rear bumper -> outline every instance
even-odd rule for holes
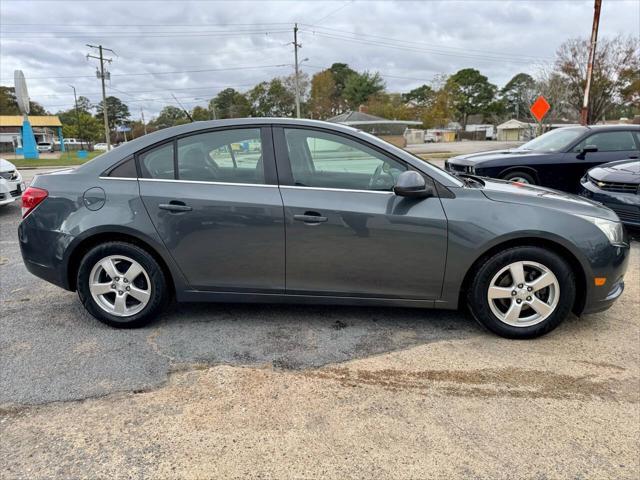
[[[66,290],[70,290],[69,281],[67,273],[67,262],[65,256],[65,247],[72,241],[73,237],[57,232],[39,229],[29,215],[19,226],[18,233],[19,243],[22,257],[27,270],[34,275]]]

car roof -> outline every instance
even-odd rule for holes
[[[591,125],[587,126],[588,129],[595,130],[640,130],[640,125],[630,124],[617,124],[613,125]]]

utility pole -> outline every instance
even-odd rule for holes
[[[594,13],[589,56],[587,68],[585,91],[584,92],[583,104],[580,117],[580,123],[587,126],[588,120],[589,102],[590,90],[592,78],[593,68],[595,57],[595,52],[597,41],[600,13],[602,0],[595,0],[594,7]]]
[[[105,84],[105,78],[110,78],[110,72],[105,72],[104,65],[105,62],[112,63],[112,58],[104,58],[103,54],[103,50],[109,51],[115,54],[113,50],[105,48],[101,45],[93,45],[87,44],[88,47],[98,49],[100,55],[98,56],[87,54],[87,59],[91,58],[99,60],[100,64],[100,68],[96,75],[101,79],[103,106],[103,114],[105,133],[105,138],[107,145],[107,151],[111,150],[110,135],[107,108]]]
[[[148,134],[147,133],[147,129],[145,120],[144,115],[143,108],[141,105],[140,109],[141,113],[141,118],[143,126],[144,131],[144,135]]]
[[[298,53],[298,48],[301,48],[301,45],[297,43],[297,38],[298,26],[295,22],[293,31],[294,35],[294,39],[293,43],[294,47],[295,71],[295,90],[296,112],[296,117],[299,118],[301,117],[300,110],[300,95],[299,76]]]
[[[74,100],[76,117],[77,123],[78,135],[80,139],[81,147],[80,145],[81,150],[84,150],[83,139],[83,137],[81,127],[80,116],[78,106],[75,86],[72,85],[68,85],[73,89],[74,95]]]

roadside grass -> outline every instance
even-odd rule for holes
[[[38,168],[36,167],[68,166],[75,166],[83,164],[101,154],[105,152],[93,151],[88,153],[87,158],[78,158],[75,152],[65,152],[58,158],[23,159],[12,159],[9,161],[19,168],[31,167]]]
[[[416,155],[420,158],[421,158],[425,160],[430,160],[447,159],[454,155],[452,152],[434,152],[436,153],[431,153],[423,154],[425,153],[417,154]]]

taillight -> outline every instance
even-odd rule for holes
[[[47,190],[35,187],[28,187],[22,195],[22,218],[24,218],[38,205],[49,195]]]

